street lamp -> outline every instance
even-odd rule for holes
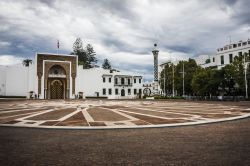
[[[185,81],[184,83],[185,75],[184,66],[184,62],[183,60],[182,67],[182,72],[179,73],[182,73],[183,79],[183,96],[182,94],[183,98],[185,94],[185,83],[184,85]]]
[[[244,67],[245,81],[245,88],[246,92],[245,96],[247,100],[248,98],[248,89],[247,76],[247,69],[248,65],[250,62],[246,62],[246,58],[245,60],[246,57],[245,57],[247,53],[244,53]]]

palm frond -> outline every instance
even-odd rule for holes
[[[28,66],[34,62],[30,59],[24,59],[22,63],[25,67],[30,67]]]

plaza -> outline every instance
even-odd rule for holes
[[[210,102],[172,101],[148,100],[19,100],[21,101],[10,102],[12,101],[1,102],[0,107],[0,125],[3,126],[29,127],[44,128],[79,129],[101,129],[124,128],[134,128],[157,127],[179,126],[200,124],[218,122],[246,118],[250,115],[250,108],[247,102],[232,103]]]
[[[122,164],[129,165],[195,165],[236,165],[249,165],[250,121],[248,117],[250,104],[249,102],[209,102],[185,101],[131,100],[39,100],[2,100],[0,103],[1,112],[0,110],[0,160],[3,165],[41,165],[45,164],[50,165],[118,165]],[[178,126],[178,125],[192,122],[201,122],[197,125],[192,125]],[[208,123],[215,120],[224,120],[217,123]]]

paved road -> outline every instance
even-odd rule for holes
[[[51,165],[119,165],[191,165],[250,165],[250,118],[247,119],[221,123],[196,126],[169,128],[139,129],[109,130],[88,131],[86,130],[66,130],[15,128],[0,127],[0,161],[1,165],[5,166],[9,165],[13,166],[18,165],[42,165],[46,166]]]

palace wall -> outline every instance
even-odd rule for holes
[[[0,69],[0,86],[1,88],[0,95],[5,96],[27,96],[28,93],[27,92],[36,90],[35,89],[35,74],[34,65],[30,65],[29,69],[21,64],[16,64],[18,65],[5,66],[1,66]],[[28,80],[28,76],[29,78],[29,83]],[[29,85],[29,89],[28,87]]]

